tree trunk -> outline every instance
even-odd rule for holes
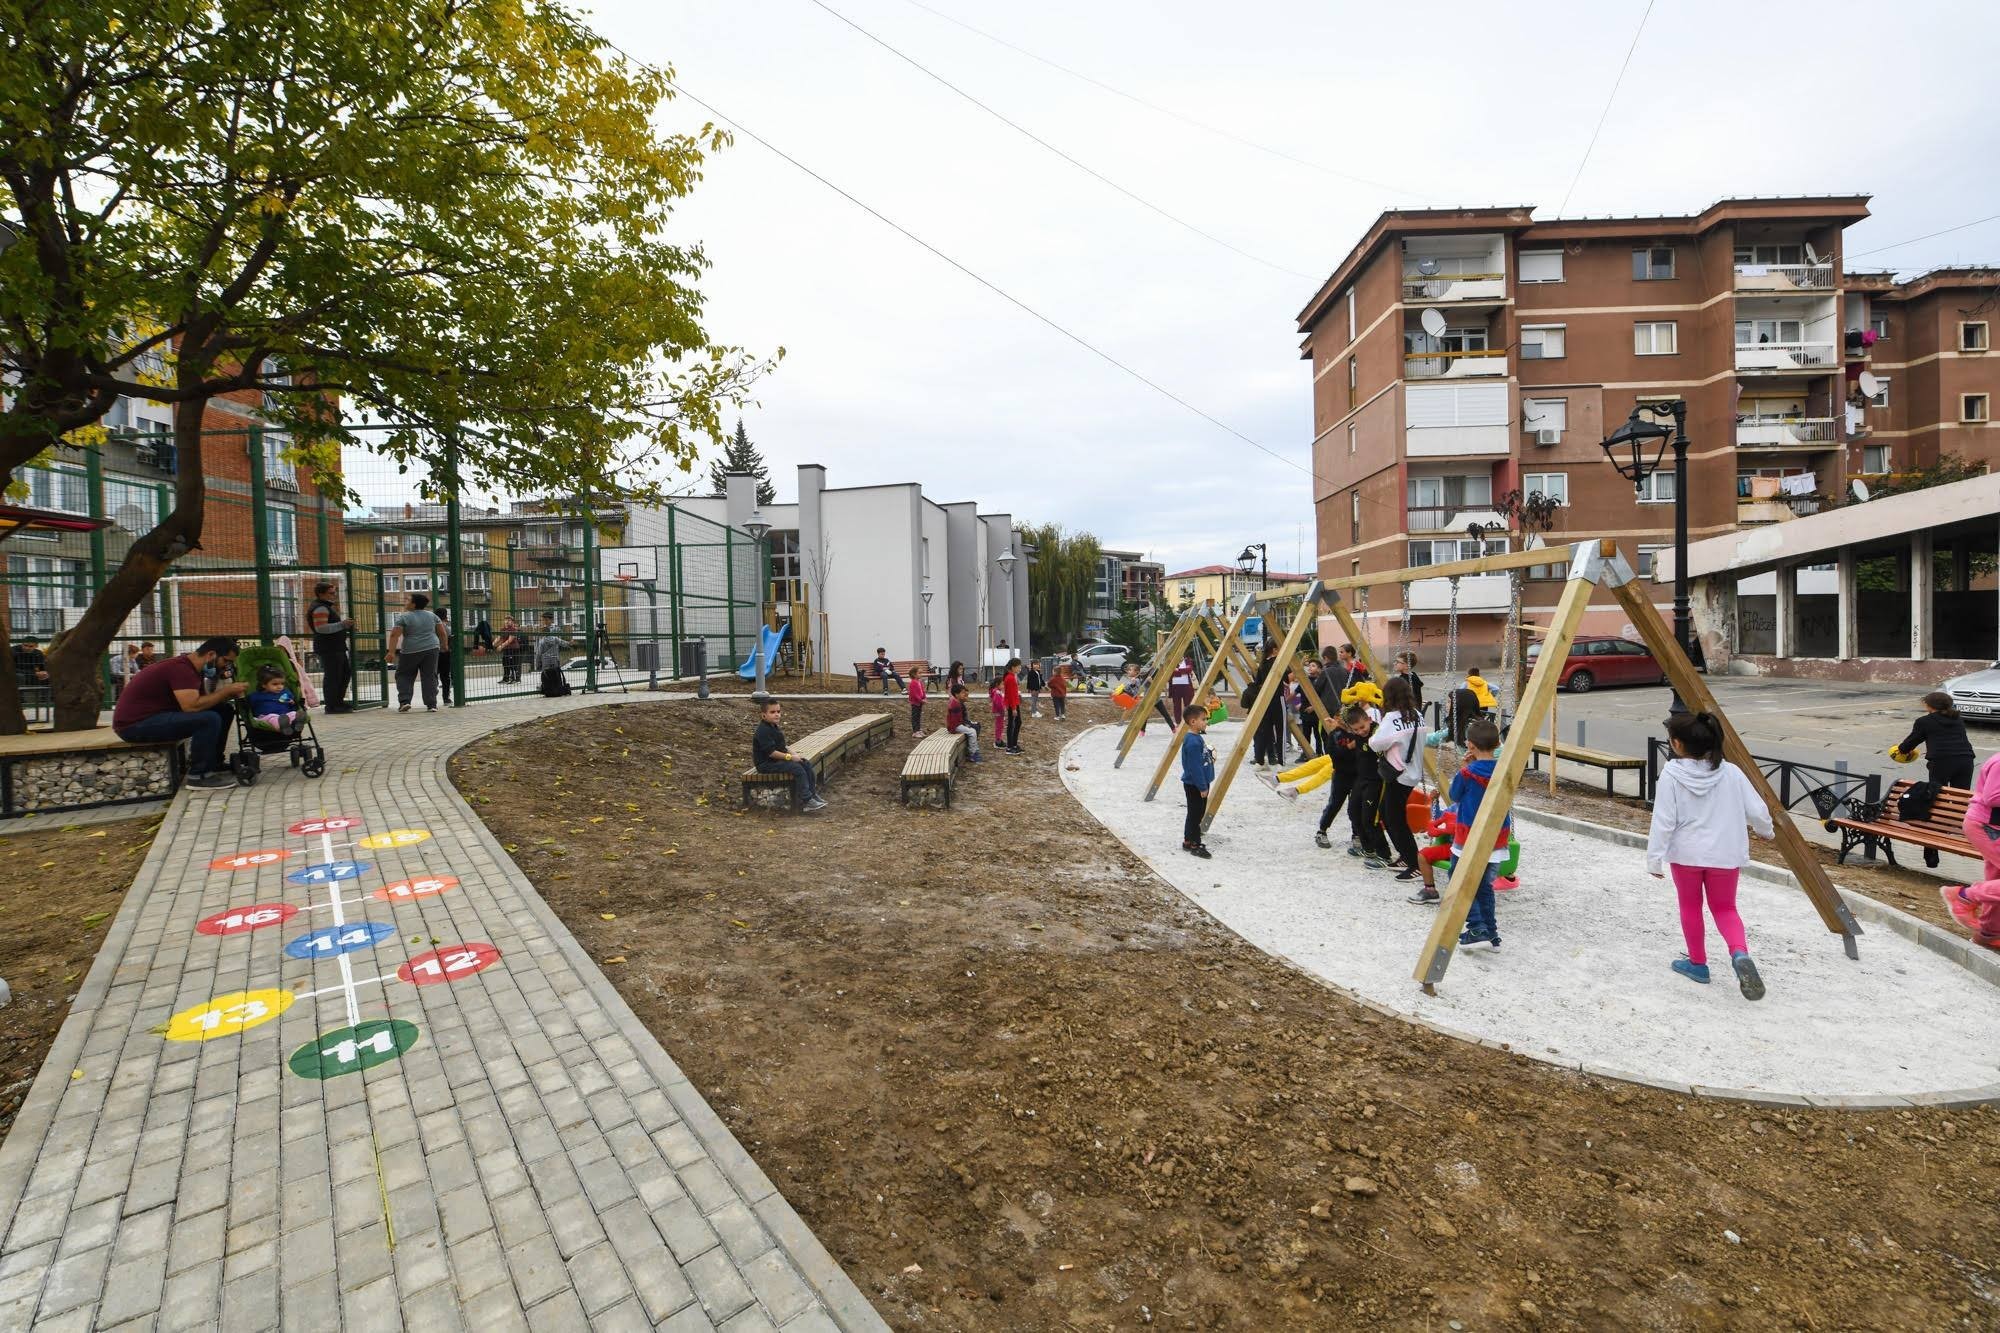
[[[78,624],[54,636],[47,651],[55,731],[90,730],[98,725],[103,702],[100,664],[120,627],[169,570],[177,539],[184,551],[198,550],[205,508],[201,425],[207,400],[198,398],[175,406],[177,466],[174,508],[158,525],[135,541],[117,570],[96,593]]]

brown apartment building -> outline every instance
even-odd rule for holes
[[[2000,396],[2000,362],[1989,358],[1987,308],[2000,300],[2000,270],[1947,270],[1898,285],[1891,277],[1843,273],[1843,230],[1867,216],[1866,197],[1725,200],[1694,216],[1536,221],[1529,207],[1384,212],[1299,314],[1303,354],[1313,367],[1315,507],[1323,578],[1436,563],[1540,541],[1550,546],[1613,536],[1642,575],[1673,538],[1672,456],[1637,496],[1598,446],[1642,398],[1687,400],[1690,539],[1699,540],[1749,524],[1786,521],[1847,496],[1852,478],[1919,467],[1947,452],[1990,463],[2000,452],[1990,408]],[[1495,655],[1513,590],[1505,574],[1460,579],[1458,632],[1470,658]],[[1446,579],[1411,583],[1409,642],[1435,660],[1447,636],[1452,591]],[[1506,495],[1542,492],[1561,503],[1546,534],[1525,532],[1503,512]],[[1546,618],[1566,569],[1558,562],[1529,570],[1521,583],[1526,614]],[[1371,633],[1384,645],[1399,639],[1402,595],[1390,587],[1371,592]],[[1621,633],[1625,618],[1603,597],[1585,620],[1585,633]],[[1672,592],[1662,585],[1654,598],[1669,613]]]

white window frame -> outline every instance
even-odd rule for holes
[[[1987,321],[1960,321],[1958,327],[1958,350],[1962,352],[1983,353],[1991,349],[1990,332]],[[1975,329],[1979,332],[1973,336],[1976,341],[1969,341],[1968,334]]]
[[[1733,263],[1740,265],[1790,267],[1804,266],[1807,262],[1802,243],[1770,243],[1766,242],[1735,246]],[[1790,252],[1791,257],[1785,257],[1785,252]]]
[[[1887,341],[1889,337],[1887,315],[1882,313],[1870,312],[1868,327],[1876,333],[1877,342]]]
[[[1350,457],[1355,456],[1357,452],[1358,436],[1358,431],[1356,423],[1350,423],[1347,428],[1348,450]]]
[[[1803,343],[1803,321],[1794,318],[1734,320],[1735,346],[1740,349],[1770,344],[1799,345]]]
[[[1559,248],[1550,249],[1520,250],[1518,258],[1518,281],[1523,284],[1561,283],[1565,280],[1564,269],[1564,251]],[[1531,260],[1545,261],[1553,259],[1555,267],[1554,276],[1530,277],[1529,272]]]
[[[286,563],[296,563],[298,558],[298,515],[296,509],[290,505],[268,504],[266,508],[266,530],[273,559]]]
[[[1641,545],[1636,548],[1635,559],[1635,572],[1642,578],[1652,578],[1656,568],[1656,561],[1659,553],[1672,550],[1671,545]]]
[[[1985,423],[1991,420],[1991,405],[1989,393],[1981,392],[1960,394],[1960,421],[1967,423]],[[1978,415],[1973,415],[1975,403]]]
[[[1665,356],[1678,354],[1677,321],[1636,321],[1634,325],[1634,354],[1640,356]],[[1667,345],[1663,350],[1659,346],[1659,329],[1667,329]],[[1642,346],[1642,331],[1646,335]]]
[[[1561,431],[1567,431],[1567,397],[1537,398],[1524,398],[1523,407],[1523,424],[1527,430],[1555,429]]]
[[[1635,502],[1639,504],[1670,504],[1674,502],[1673,486],[1675,475],[1671,469],[1658,469],[1646,476],[1638,485]],[[1666,492],[1663,496],[1661,490],[1664,485]]]
[[[1868,475],[1887,474],[1891,469],[1891,445],[1864,445],[1862,449],[1862,473]]]
[[[1869,407],[1887,409],[1891,404],[1891,377],[1878,375],[1877,378],[1879,387],[1877,394],[1866,400]]]
[[[1347,299],[1347,314],[1348,336],[1351,345],[1358,335],[1358,316],[1356,294],[1354,290],[1350,289]]]
[[[1564,359],[1566,355],[1566,324],[1536,324],[1521,326],[1520,353],[1522,359]],[[1550,334],[1554,335],[1555,350],[1551,353],[1548,349]],[[1539,335],[1531,344],[1529,334]]]
[[[1568,473],[1561,471],[1549,472],[1522,473],[1521,490],[1524,496],[1531,496],[1539,492],[1555,500],[1562,506],[1568,506]]]
[[[1670,245],[1633,247],[1634,268],[1633,279],[1637,281],[1661,281],[1674,279],[1677,274],[1677,247]],[[1665,252],[1667,259],[1664,273],[1653,271],[1653,261],[1660,252]],[[1645,273],[1639,273],[1639,259],[1642,254],[1645,258]]]

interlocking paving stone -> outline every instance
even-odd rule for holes
[[[886,1327],[452,789],[443,768],[450,753],[498,727],[619,699],[581,696],[564,701],[512,700],[421,716],[371,712],[318,722],[330,766],[318,783],[268,764],[255,787],[185,792],[172,805],[0,1155],[0,1328],[304,1329],[703,1329],[872,1330]],[[346,923],[381,922],[387,933],[346,953],[360,1017],[415,1024],[416,1044],[360,1072],[313,1080],[290,1072],[289,1057],[349,1021],[336,958],[288,957],[283,945],[329,922],[329,887],[341,888]],[[364,823],[335,842],[401,827],[431,834],[415,844],[335,851],[370,868],[336,887],[291,884],[285,873],[322,860],[320,844],[285,832],[293,821],[339,813]],[[168,1020],[233,991],[289,991],[291,1005],[261,1024],[195,1042],[162,1039]],[[489,941],[501,957],[466,979],[416,987],[394,977],[400,964],[462,941]],[[193,923],[234,908],[276,903],[302,909],[274,928],[205,936]],[[391,903],[371,891],[395,880],[443,873],[460,881],[443,894]],[[209,870],[210,860],[268,847],[296,855],[236,872]]]

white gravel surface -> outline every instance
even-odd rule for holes
[[[1345,854],[1346,811],[1336,819],[1333,851],[1311,842],[1320,806],[1313,794],[1288,802],[1258,780],[1247,759],[1207,839],[1215,858],[1204,862],[1179,850],[1184,804],[1177,771],[1149,804],[1143,793],[1170,734],[1157,726],[1115,770],[1118,729],[1100,726],[1078,736],[1063,752],[1064,781],[1085,807],[1187,896],[1256,946],[1363,997],[1455,1032],[1505,1043],[1521,1053],[1558,1064],[1587,1065],[1675,1083],[1804,1095],[1912,1095],[2000,1085],[2000,988],[1884,928],[1862,935],[1859,962],[1850,961],[1798,890],[1745,879],[1738,904],[1769,994],[1754,1004],[1741,996],[1711,922],[1708,950],[1714,983],[1700,987],[1668,970],[1684,950],[1671,883],[1647,876],[1642,851],[1579,834],[1522,824],[1521,889],[1499,895],[1496,912],[1503,945],[1460,949],[1435,997],[1424,995],[1411,977],[1433,910],[1405,902],[1411,888]],[[1209,732],[1220,765],[1238,728],[1227,723]]]

